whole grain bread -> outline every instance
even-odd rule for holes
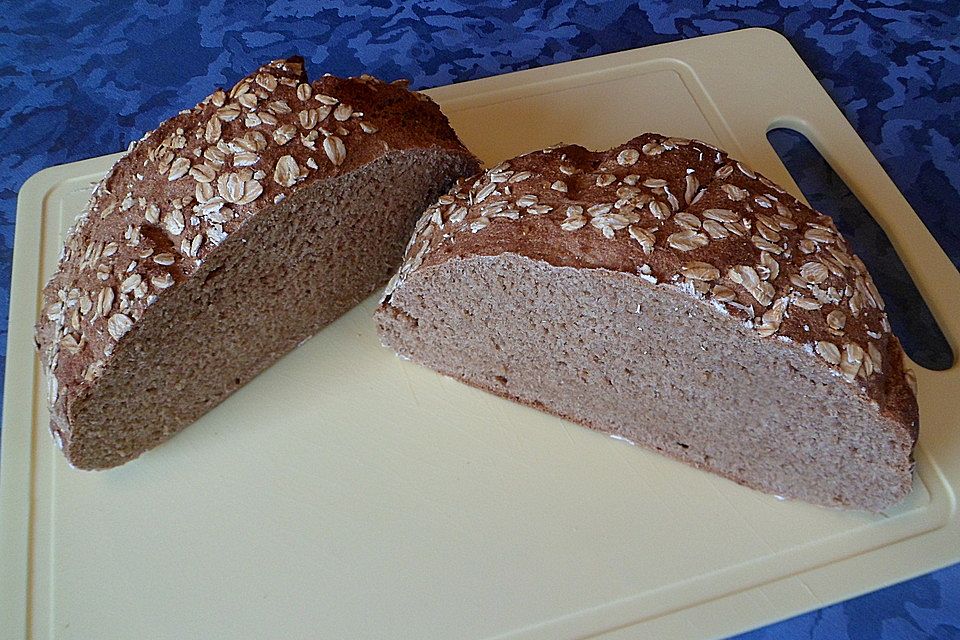
[[[120,465],[173,435],[213,407],[269,365],[382,285],[396,268],[418,215],[458,178],[478,171],[478,161],[462,144],[435,103],[398,83],[388,84],[367,76],[348,80],[326,76],[309,84],[300,57],[267,63],[228,91],[218,90],[194,108],[180,113],[133,145],[95,189],[87,207],[68,236],[57,270],[44,290],[36,340],[49,385],[52,434],[72,465],[89,470]]]
[[[854,256],[830,219],[802,204],[768,179],[704,142],[646,134],[599,154],[577,146],[560,146],[520,156],[459,184],[421,216],[402,263],[376,313],[382,341],[402,355],[469,384],[627,440],[762,491],[828,506],[881,510],[904,498],[911,486],[911,453],[918,434],[918,409],[899,341],[891,334],[882,299],[861,260]]]

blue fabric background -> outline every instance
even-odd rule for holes
[[[749,26],[769,27],[786,35],[912,204],[956,265],[960,265],[960,219],[956,205],[960,182],[960,4],[957,0],[901,2],[889,0],[672,1],[643,3],[590,0],[554,0],[547,3],[437,0],[430,2],[315,3],[293,0],[228,3],[222,2],[53,0],[44,2],[4,2],[0,14],[0,290],[1,356],[5,351],[16,193],[25,179],[44,167],[118,151],[166,118],[206,96],[213,86],[229,84],[265,60],[300,52],[313,71],[353,76],[365,71],[386,79],[411,78],[414,87],[423,88]],[[833,639],[960,638],[960,569],[959,565],[741,636],[745,638]],[[871,239],[857,250],[884,257],[884,249]],[[797,175],[798,182],[805,188],[816,177]],[[831,214],[830,201],[813,202]],[[929,362],[950,363],[935,352]],[[788,141],[783,146],[799,154],[802,149]],[[817,162],[798,163],[812,171]],[[881,288],[886,298],[897,293]]]

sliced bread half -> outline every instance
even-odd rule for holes
[[[911,488],[911,452],[918,433],[918,409],[898,339],[891,333],[881,298],[861,260],[852,254],[830,218],[810,209],[767,179],[708,144],[647,133],[605,153],[567,145],[523,155],[462,183],[421,216],[399,272],[391,281],[377,315],[382,341],[401,355],[474,386],[616,436],[762,491],[824,505],[880,511],[902,499]]]
[[[52,434],[72,465],[89,470],[117,466],[166,440],[205,413],[276,360],[382,285],[396,268],[418,215],[458,178],[478,171],[478,161],[461,143],[436,104],[399,84],[388,84],[369,77],[342,79],[328,76],[309,84],[299,57],[268,63],[227,91],[218,90],[194,108],[181,113],[135,143],[96,188],[88,206],[69,235],[56,272],[44,291],[36,339],[49,384]]]

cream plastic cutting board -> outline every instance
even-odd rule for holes
[[[71,471],[50,441],[31,336],[40,286],[54,266],[62,235],[114,155],[48,169],[31,178],[20,192],[5,396],[0,492],[0,634],[5,638],[575,638],[711,638],[758,626],[960,560],[960,529],[954,492],[960,484],[960,371],[918,371],[922,427],[915,490],[906,503],[883,516],[841,512],[777,500],[468,387],[396,358],[378,345],[371,319],[373,297],[305,344],[172,441],[127,466],[101,474]],[[789,44],[771,31],[747,30],[589,59],[431,90],[467,144],[489,163],[562,140],[602,149],[647,129],[704,139],[727,149],[799,194],[764,135],[772,126],[793,126],[811,139],[884,227],[955,350],[960,338],[960,276]]]

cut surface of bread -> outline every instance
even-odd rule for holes
[[[560,147],[519,157],[461,184],[422,216],[401,268],[376,313],[382,341],[401,355],[474,386],[635,443],[756,489],[821,505],[879,511],[901,500],[911,490],[911,452],[917,436],[917,409],[898,341],[891,333],[872,281],[830,222],[743,165],[704,143],[647,134],[607,152],[593,153],[578,147]]]
[[[461,144],[434,103],[403,88],[370,78],[306,80],[299,58],[269,63],[227,92],[218,91],[195,108],[166,123],[132,148],[98,187],[83,217],[68,237],[64,257],[46,290],[37,340],[51,387],[51,431],[72,465],[88,470],[123,464],[182,430],[282,356],[380,287],[396,268],[416,218],[457,178],[476,172],[479,163]]]

